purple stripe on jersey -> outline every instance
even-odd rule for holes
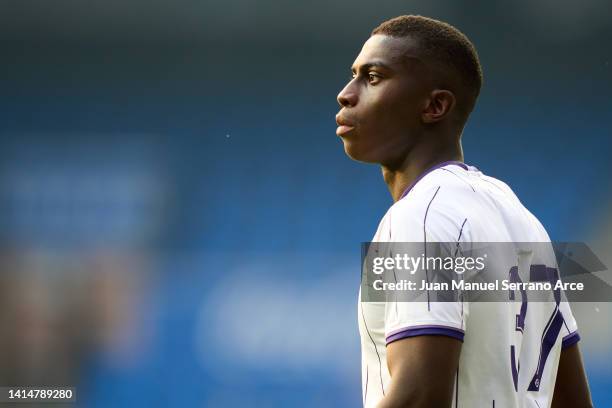
[[[518,374],[519,370],[516,364],[516,359],[515,346],[511,344],[510,349],[510,354],[511,370],[513,382],[515,390],[516,391],[517,391],[518,379]]]
[[[580,336],[577,331],[574,332],[569,334],[562,339],[562,349],[564,349],[571,346],[575,344],[580,340]]]
[[[541,379],[548,356],[558,337],[563,323],[563,318],[562,314],[557,306],[547,325],[541,341],[540,355],[537,369],[528,387],[527,391],[539,391],[541,383]]]
[[[454,327],[438,325],[425,325],[423,326],[412,326],[396,330],[390,333],[386,338],[386,344],[405,338],[426,335],[441,335],[451,337],[463,341],[464,337],[464,331]]]
[[[417,183],[425,176],[431,172],[442,167],[449,165],[456,165],[461,167],[465,170],[469,170],[469,166],[462,162],[458,161],[447,161],[438,164],[430,168],[425,171],[414,180],[406,189],[402,194],[399,199],[404,198]]]
[[[463,334],[464,332],[462,329],[456,328],[452,326],[442,325],[437,325],[431,324],[433,325],[421,325],[409,326],[397,329],[392,331],[388,333],[387,338],[394,335],[402,332],[409,329],[431,328],[436,328],[449,329],[458,331]]]
[[[423,232],[424,254],[424,258],[427,259],[427,250],[426,227],[426,222],[429,209],[431,205],[431,204],[437,195],[441,187],[439,185],[436,191],[430,201],[425,212],[425,214],[423,224]],[[426,290],[427,297],[428,313],[430,310],[430,300],[429,289]],[[426,268],[425,267],[426,279],[427,284],[429,284],[428,273],[428,269]]]
[[[384,384],[383,385],[382,374],[382,365],[380,355],[377,348],[376,344],[371,335],[364,316],[363,307],[361,303],[360,302],[359,307],[363,320],[364,325],[370,339],[373,345],[378,359],[380,384],[381,384],[381,388],[383,395],[384,397],[385,395]]]

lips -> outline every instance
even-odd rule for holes
[[[338,126],[336,132],[337,135],[340,136],[349,132],[354,129],[355,125],[349,120],[345,117],[339,114],[337,115],[336,116],[336,122]]]

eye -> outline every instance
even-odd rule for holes
[[[368,73],[368,82],[371,84],[375,84],[379,82],[381,78],[379,75],[373,72],[369,72],[371,73]]]

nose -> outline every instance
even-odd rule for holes
[[[341,90],[337,97],[338,104],[343,107],[352,107],[356,105],[358,100],[357,94],[354,89],[352,85],[353,81],[351,81]]]

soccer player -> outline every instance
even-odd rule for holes
[[[380,223],[373,242],[549,242],[550,238],[538,220],[525,208],[507,185],[464,163],[461,142],[462,131],[478,97],[482,82],[482,71],[475,48],[465,35],[449,24],[421,16],[401,16],[382,23],[373,31],[353,63],[351,79],[337,97],[341,109],[337,116],[337,134],[343,141],[345,151],[353,160],[379,164],[394,202]],[[511,302],[396,302],[391,308],[388,302],[365,302],[359,301],[358,314],[362,351],[363,406],[380,408],[395,407],[534,407],[591,407],[592,403],[578,345],[577,325],[567,303],[542,302],[529,304],[525,314],[516,311],[522,304]]]

